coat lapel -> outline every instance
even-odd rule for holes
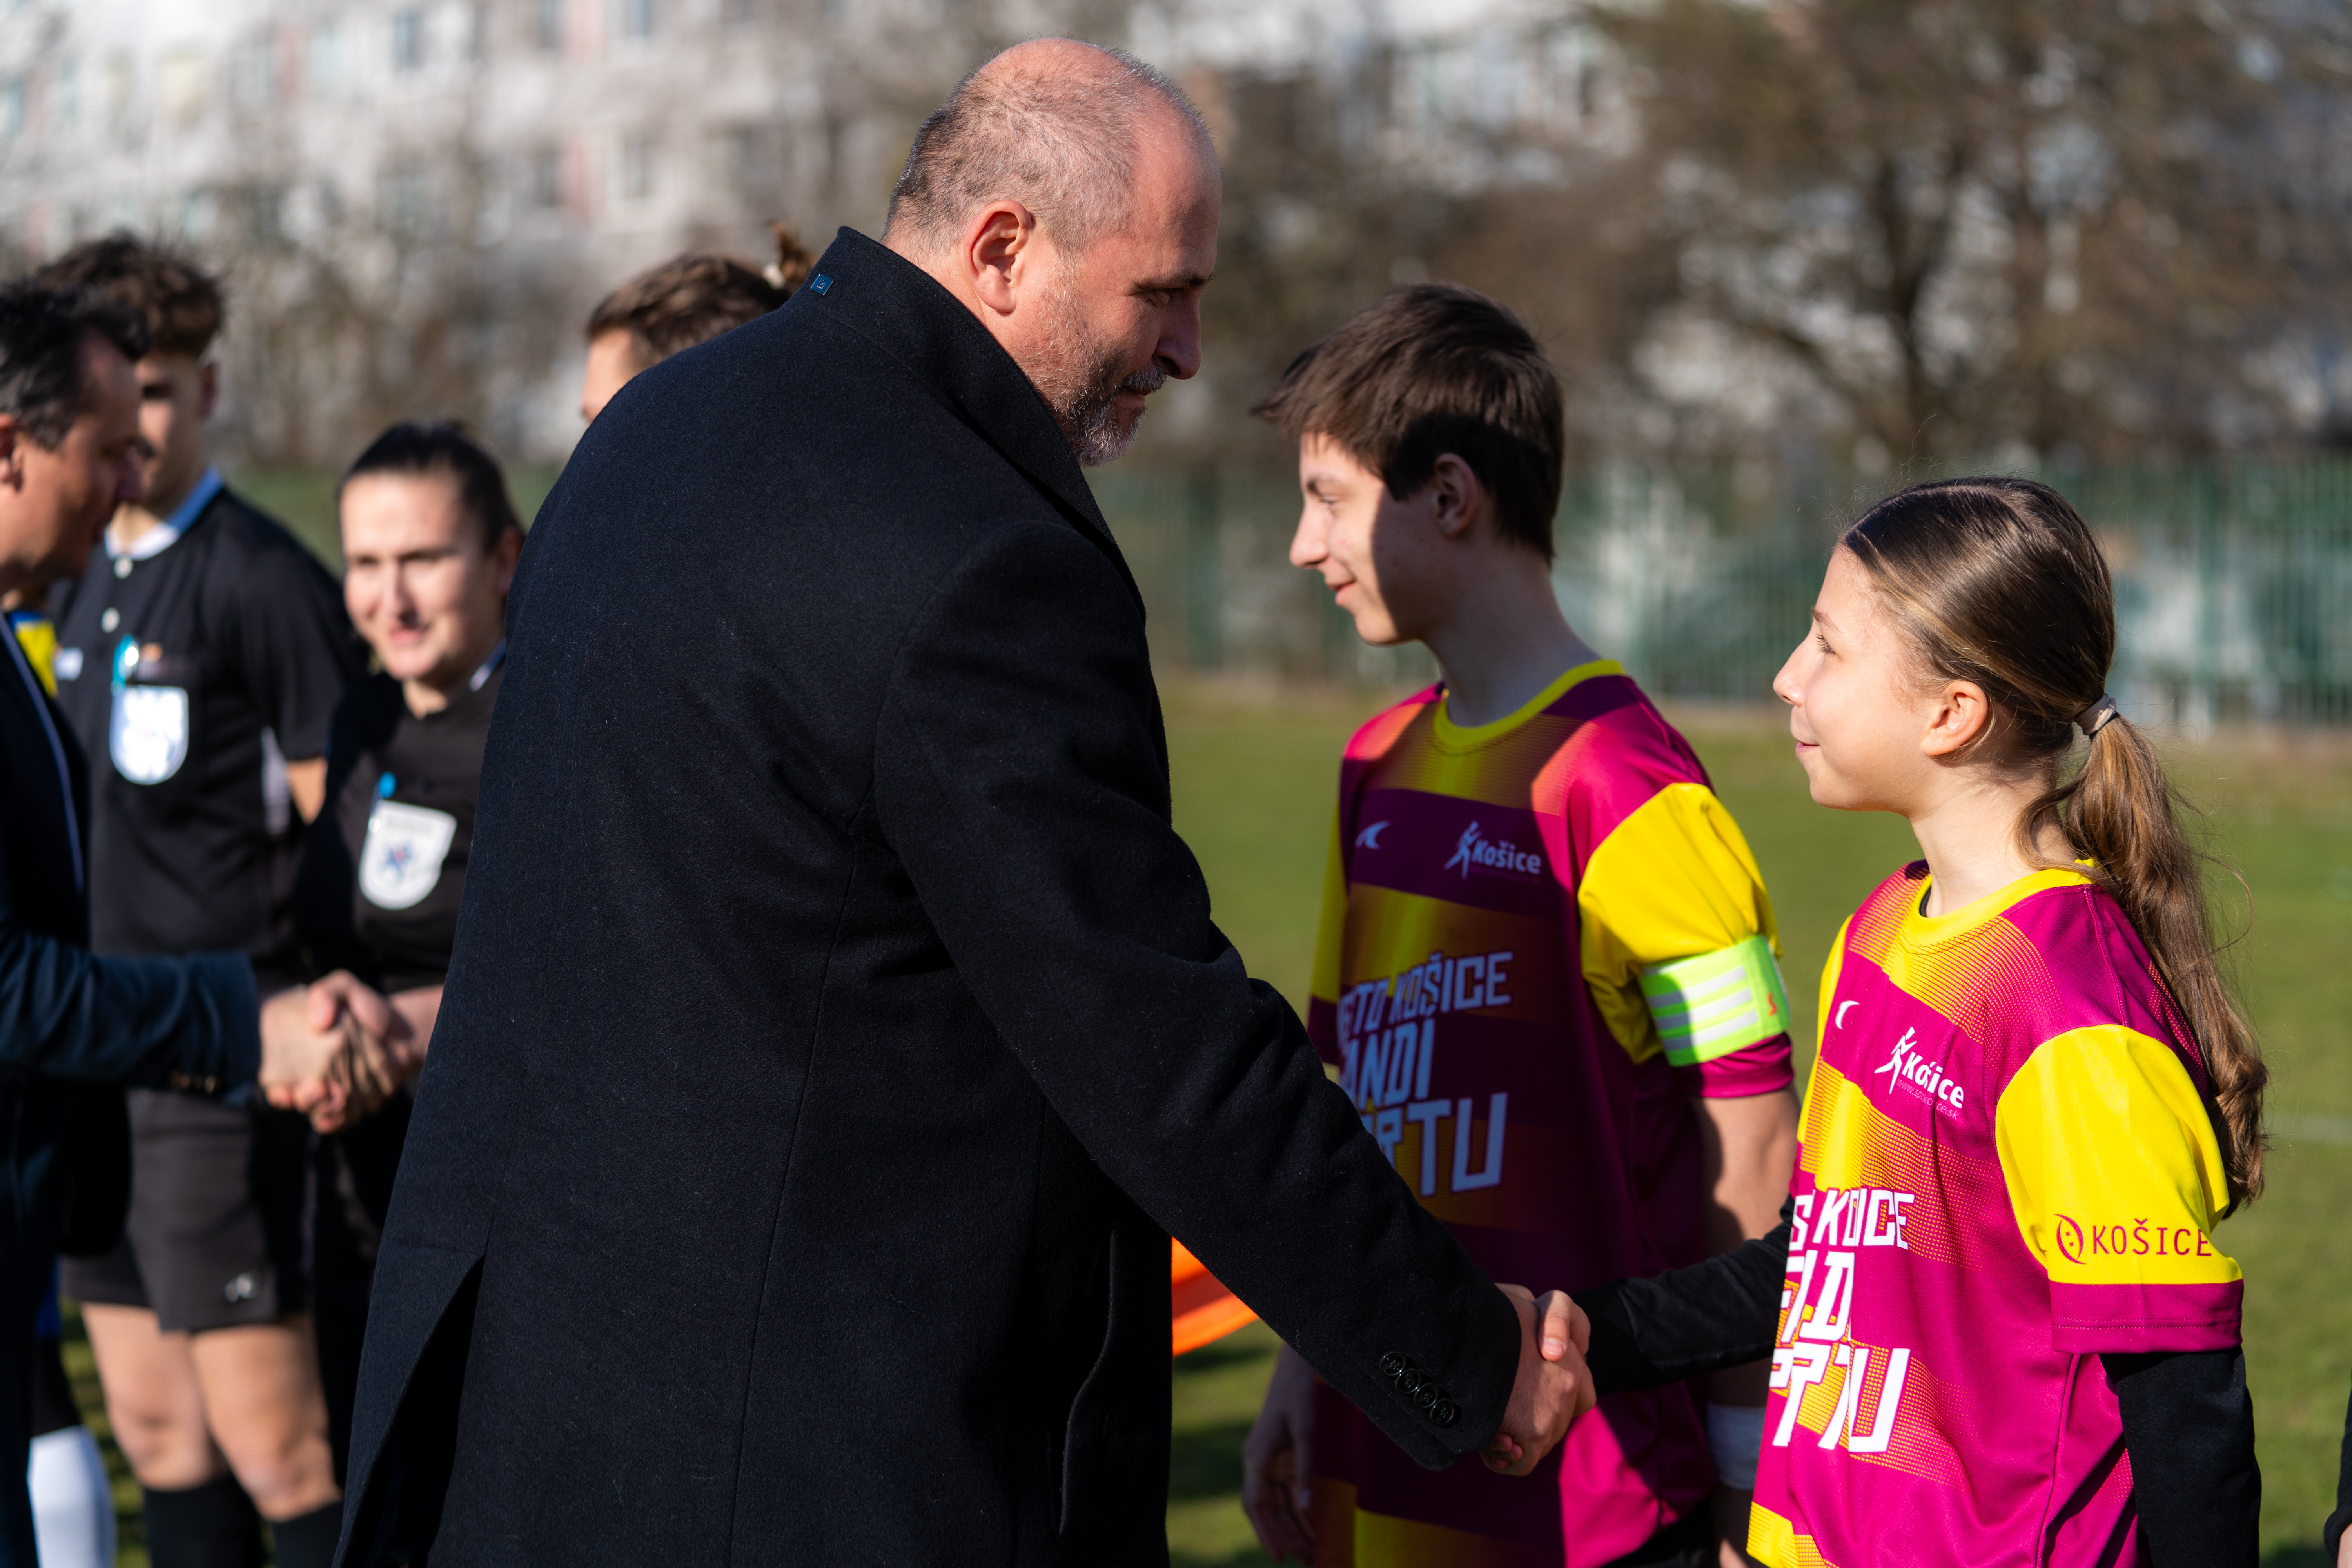
[[[1111,560],[1141,613],[1142,597],[1076,459],[1045,402],[1023,370],[961,302],[906,258],[845,226],[793,300],[795,306],[835,311],[845,325],[910,371],[1074,521]]]

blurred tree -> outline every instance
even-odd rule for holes
[[[1593,16],[1622,53],[1640,137],[1643,258],[1672,271],[1646,278],[1645,331],[1627,363],[1686,416],[1724,397],[1727,364],[1745,364],[1748,396],[1821,402],[1858,437],[1864,465],[2022,447],[2097,457],[2263,443],[2311,432],[2314,397],[2346,399],[2311,356],[2341,329],[2352,174],[2344,154],[2347,55],[2334,45],[2329,8],[2263,11],[2200,0],[1665,0]]]

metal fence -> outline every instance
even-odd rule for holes
[[[2135,718],[2199,735],[2219,722],[2352,724],[2352,460],[2046,471],[2096,529],[2117,580],[2119,650],[2111,689]],[[1886,488],[1843,476],[1757,465],[1667,469],[1622,463],[1580,472],[1568,487],[1558,524],[1558,590],[1571,622],[1660,695],[1766,700],[1772,674],[1801,635],[1834,531]],[[1097,493],[1144,589],[1157,657],[1166,667],[1389,683],[1425,679],[1434,668],[1423,651],[1365,648],[1314,576],[1286,563],[1298,500],[1288,487],[1259,476],[1208,470],[1175,475],[1112,471],[1097,477]]]

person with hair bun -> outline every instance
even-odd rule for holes
[[[587,322],[588,353],[581,396],[582,418],[591,423],[623,385],[663,360],[766,314],[784,302],[807,276],[814,260],[788,225],[772,223],[777,258],[763,268],[735,256],[713,252],[686,252],[636,277],[601,300]]]
[[[410,1116],[408,1083],[421,1066],[437,1013],[470,856],[482,757],[504,658],[504,611],[523,538],[499,462],[460,425],[409,422],[388,428],[352,463],[337,488],[346,605],[380,668],[348,693],[331,724],[324,810],[306,843],[295,886],[298,923],[317,970],[346,970],[381,989],[407,1028],[398,1083],[381,1084],[380,1108],[318,1142],[313,1241],[315,1315],[338,1478],[344,1465],[374,1260]]]
[[[1779,1232],[1697,1268],[1578,1294],[1592,1320],[1590,1364],[1600,1390],[1684,1376],[1769,1347],[1774,1362],[1748,1550],[1767,1564],[2254,1564],[2261,1489],[2241,1342],[2242,1273],[2213,1233],[2263,1188],[2263,1065],[2253,1035],[2220,973],[2198,869],[2157,750],[2105,689],[2116,639],[2111,580],[2092,532],[2061,494],[2031,479],[1990,477],[1916,486],[1880,502],[1844,532],[1831,560],[1808,636],[1775,679],[1816,802],[1835,809],[1895,812],[1910,821],[1924,855],[1875,889],[1841,931],[1827,966],[1792,1197]]]

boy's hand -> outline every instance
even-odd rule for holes
[[[1523,1338],[1519,1370],[1501,1426],[1481,1458],[1487,1468],[1504,1475],[1525,1476],[1564,1437],[1571,1422],[1595,1403],[1591,1377],[1582,1358],[1590,1339],[1589,1320],[1562,1291],[1549,1292],[1540,1303],[1522,1286],[1502,1285],[1520,1319]]]
[[[1265,1550],[1278,1563],[1295,1554],[1301,1563],[1312,1563],[1315,1545],[1311,1507],[1311,1486],[1316,1375],[1307,1364],[1286,1345],[1280,1350],[1262,1409],[1244,1445],[1243,1505]]]

